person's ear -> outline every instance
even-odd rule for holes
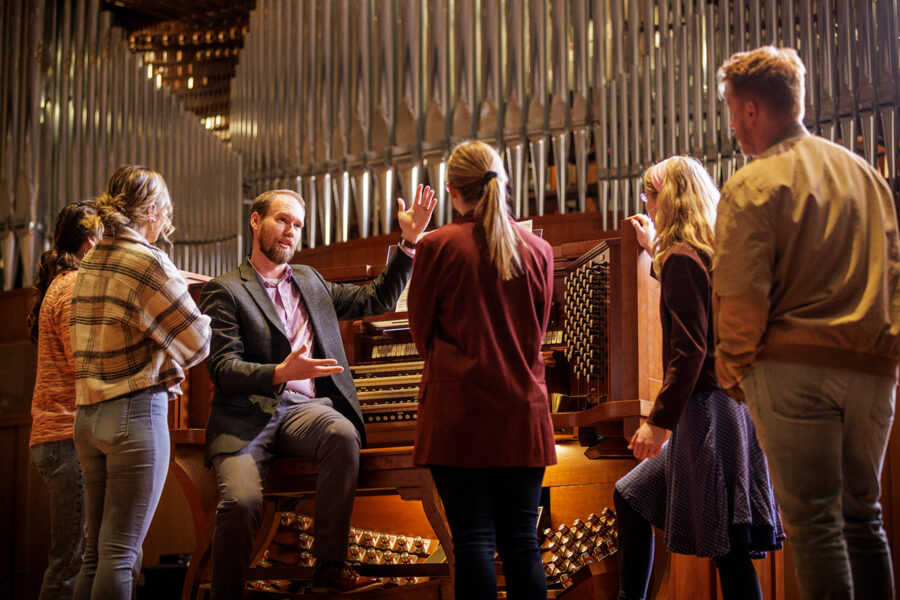
[[[749,100],[745,102],[744,108],[745,112],[748,119],[752,121],[756,119],[759,113],[757,104],[754,100]]]
[[[258,229],[261,218],[258,212],[253,212],[250,217],[250,225],[252,230],[255,231]]]

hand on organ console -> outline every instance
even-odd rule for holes
[[[653,246],[656,236],[656,231],[652,220],[647,215],[641,214],[637,214],[627,218],[631,223],[635,230],[638,243],[643,248],[649,253],[652,258],[656,254]]]
[[[283,361],[276,366],[273,378],[273,384],[277,386],[288,381],[309,379],[328,376],[342,372],[344,368],[337,364],[337,360],[329,358],[317,359],[305,356],[309,347],[305,344],[291,352]]]
[[[633,435],[628,446],[633,452],[634,456],[640,460],[657,456],[660,452],[661,446],[665,441],[668,433],[666,429],[644,422],[636,431]]]
[[[398,206],[398,211],[397,215],[402,237],[414,245],[417,241],[419,236],[425,229],[429,222],[436,203],[434,190],[429,186],[418,185],[414,200],[407,210],[405,202],[402,198],[397,198]]]

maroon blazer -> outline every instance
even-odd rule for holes
[[[414,464],[468,467],[541,467],[556,463],[553,428],[550,418],[541,345],[548,323],[553,289],[553,262],[551,245],[524,230],[521,235],[531,252],[523,254],[524,274],[502,282],[486,256],[486,247],[470,213],[422,238],[418,243],[408,298],[410,327],[415,346],[425,362],[420,392],[414,456]]]

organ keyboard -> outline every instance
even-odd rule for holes
[[[348,359],[366,429],[368,445],[372,447],[407,445],[414,439],[418,392],[424,363],[419,357],[411,338],[405,313],[393,313],[367,318],[353,323],[348,344]]]
[[[424,362],[422,360],[396,363],[380,363],[352,366],[351,370],[357,391],[357,395],[363,415],[365,424],[412,422],[416,419],[417,400]]]

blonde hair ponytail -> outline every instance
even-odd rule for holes
[[[124,227],[131,227],[146,222],[148,208],[152,204],[165,211],[164,217],[168,221],[162,235],[169,236],[174,229],[171,224],[171,213],[172,207],[168,189],[162,176],[151,169],[137,165],[123,165],[118,168],[109,179],[106,190],[96,198],[96,208],[107,234],[116,235]]]
[[[507,177],[498,153],[482,141],[463,142],[453,150],[448,165],[448,181],[462,196],[466,204],[475,204],[474,216],[477,227],[484,237],[490,262],[495,268],[501,280],[510,280],[523,272],[521,252],[528,248],[522,241],[516,226],[509,221],[504,183]]]

